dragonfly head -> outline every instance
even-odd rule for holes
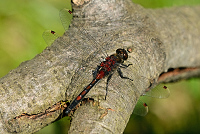
[[[117,48],[116,52],[123,60],[127,60],[128,56],[128,54],[126,50],[124,49],[120,49],[122,48],[118,49]]]

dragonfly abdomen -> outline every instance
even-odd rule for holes
[[[66,113],[64,114],[67,114],[77,106],[79,102],[81,102],[85,96],[90,90],[95,84],[96,86],[96,83],[101,79],[96,79],[98,78],[95,79],[86,87],[84,89],[77,97],[70,105],[71,106],[68,106],[64,112]]]

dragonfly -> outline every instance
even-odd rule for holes
[[[64,111],[64,112],[67,116],[72,110],[76,108],[76,107],[84,98],[91,89],[102,79],[106,77],[107,77],[106,85],[106,89],[105,100],[108,93],[108,86],[112,77],[115,71],[116,72],[117,71],[120,78],[125,79],[131,81],[133,81],[133,79],[128,77],[124,75],[121,69],[121,68],[125,69],[129,68],[134,65],[130,64],[124,64],[124,61],[127,61],[129,53],[131,53],[130,48],[125,49],[123,48],[117,48],[115,53],[109,56],[105,53],[103,49],[99,47],[98,43],[92,36],[87,33],[85,29],[82,29],[78,31],[80,31],[81,35],[83,35],[87,36],[88,40],[92,41],[92,44],[96,50],[100,50],[98,52],[102,53],[106,57],[100,64],[96,64],[97,67],[95,69],[92,74],[93,74],[93,80],[86,86],[83,89],[79,94],[70,104]],[[72,13],[70,10],[66,9],[62,9],[60,12],[61,21],[65,29],[66,30],[71,22],[72,21],[68,18],[71,18]],[[134,113],[140,115],[144,116],[148,112],[148,108],[147,104],[142,102],[143,101],[139,101],[136,106]],[[50,30],[49,31],[45,31],[43,34],[43,38],[48,41],[46,41],[48,45],[52,43],[52,40],[54,40],[58,37],[56,33],[54,31]],[[161,98],[165,98],[169,92],[168,88],[163,86],[162,89],[165,89],[163,94],[158,93],[158,95],[154,95],[154,90],[149,90],[149,92],[145,92],[143,95],[152,97]],[[77,76],[78,78],[86,74],[82,73],[84,69],[84,67],[80,67],[77,71]],[[78,82],[75,78],[74,81]],[[93,65],[95,63],[89,63]],[[82,82],[84,78],[81,78]],[[137,74],[135,74],[136,76],[135,77],[137,78]],[[78,74],[82,75],[78,76]],[[78,80],[80,81],[80,79],[77,79]],[[87,50],[84,51],[87,52]],[[50,37],[53,36],[52,38]],[[86,77],[88,76],[83,76]],[[137,81],[140,82],[142,81]]]
[[[117,49],[115,54],[113,54],[110,56],[106,57],[105,61],[101,62],[102,63],[98,66],[97,67],[94,73],[94,78],[90,84],[84,88],[84,89],[74,100],[70,105],[70,106],[66,108],[65,113],[66,114],[67,114],[79,104],[79,102],[81,102],[85,96],[91,89],[94,85],[96,85],[99,81],[100,80],[105,77],[108,76],[106,87],[106,94],[105,99],[106,99],[108,87],[108,83],[111,78],[114,71],[115,70],[117,70],[118,73],[121,78],[125,79],[129,79],[132,80],[130,78],[123,76],[123,75],[120,68],[118,67],[122,67],[126,68],[132,64],[124,65],[126,64],[123,64],[126,59],[127,61],[128,55],[128,54],[126,50],[124,49],[118,48],[120,49]]]

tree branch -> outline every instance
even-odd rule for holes
[[[54,121],[58,118],[65,106],[61,101],[69,100],[70,101],[75,98],[92,79],[92,72],[99,63],[99,59],[104,55],[92,44],[96,43],[92,39],[94,38],[99,44],[109,55],[114,53],[117,48],[125,48],[130,47],[133,51],[129,56],[127,63],[134,65],[127,69],[122,69],[124,75],[134,80],[133,81],[125,80],[120,78],[115,72],[109,86],[107,100],[104,100],[106,79],[98,83],[90,92],[86,97],[94,99],[93,105],[84,105],[76,109],[69,133],[123,133],[130,116],[139,97],[149,85],[150,80],[155,80],[156,84],[158,78],[161,73],[166,72],[171,68],[190,67],[195,68],[181,73],[176,73],[178,77],[174,80],[174,75],[165,75],[161,81],[166,82],[200,75],[200,52],[199,54],[200,47],[200,19],[199,14],[200,10],[199,6],[195,7],[179,7],[159,9],[145,9],[138,5],[133,4],[130,0],[91,0],[80,6],[73,4],[74,16],[71,26],[67,32],[63,36],[59,38],[49,47],[30,61],[23,62],[19,67],[9,72],[7,75],[0,79],[1,101],[0,112],[1,110],[1,126],[0,133],[31,133],[35,132]],[[86,36],[76,29],[85,29],[87,32]]]

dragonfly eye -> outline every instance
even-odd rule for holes
[[[128,58],[128,54],[127,54],[126,50],[124,50],[123,59],[123,60],[127,60]]]
[[[120,56],[124,59],[122,60],[127,60],[128,56],[128,54],[126,50],[124,49],[117,49],[116,52],[118,55],[122,55]]]

